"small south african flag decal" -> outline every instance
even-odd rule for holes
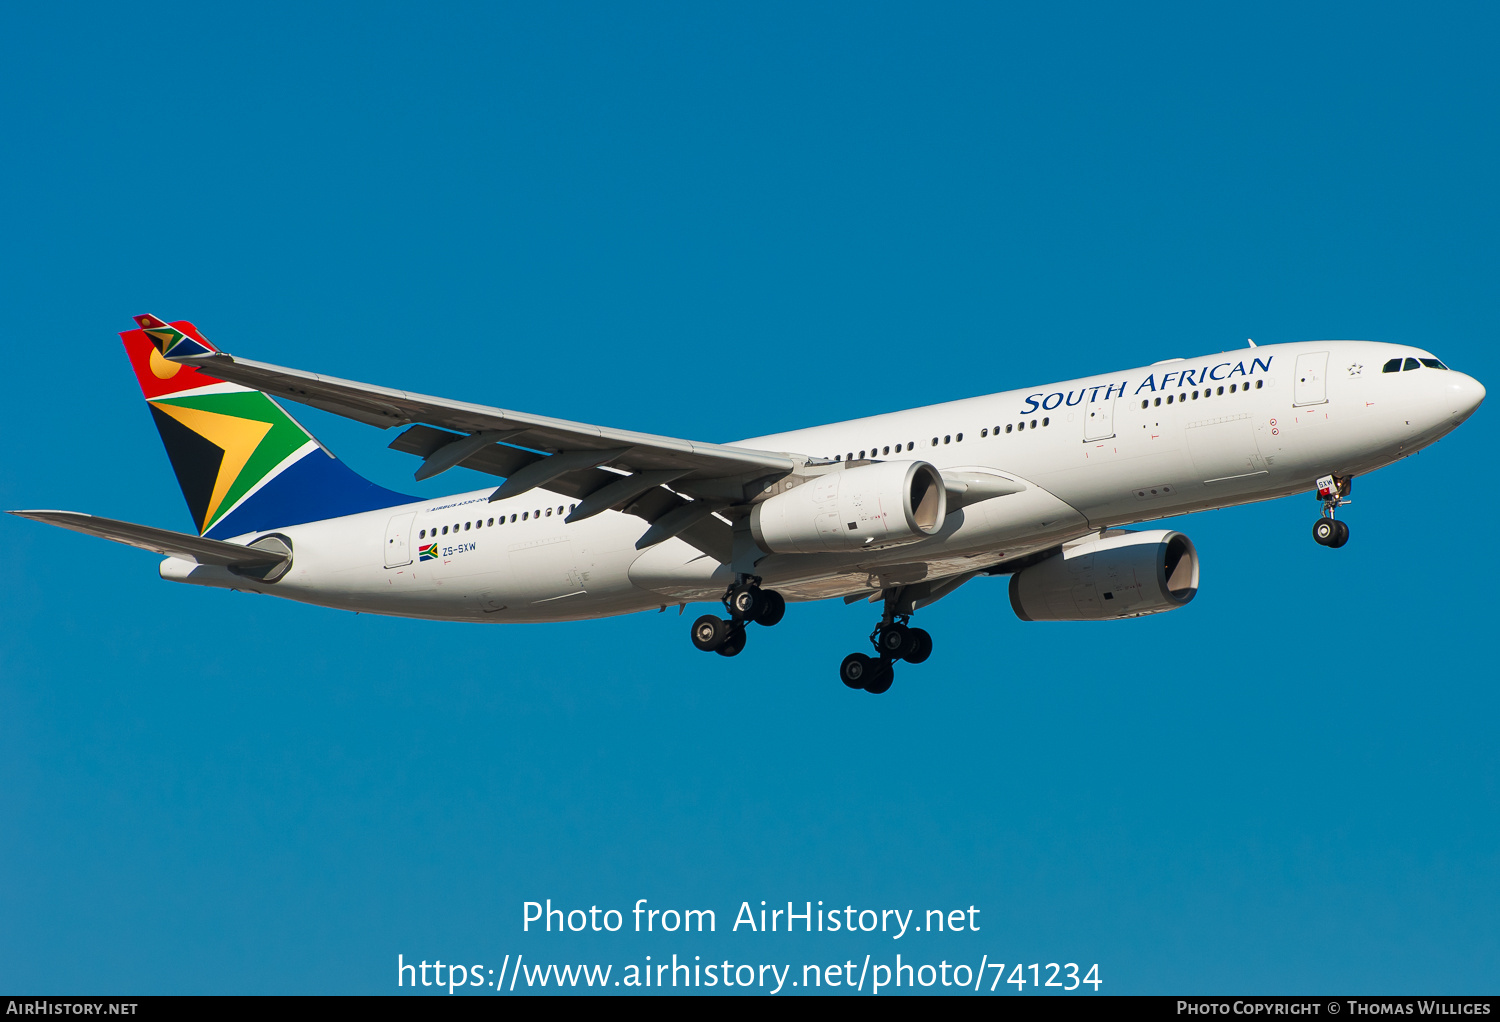
[[[437,543],[431,543],[419,547],[419,561],[435,560],[439,558]]]

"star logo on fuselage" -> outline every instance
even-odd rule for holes
[[[1363,367],[1362,364],[1351,364],[1348,368],[1348,375],[1351,377],[1357,377],[1361,376]]]

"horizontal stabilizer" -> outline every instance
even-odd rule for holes
[[[248,569],[272,567],[287,559],[288,555],[284,549],[261,550],[240,545],[77,512],[57,510],[16,510],[10,514],[110,540],[160,554],[193,560],[197,563]]]

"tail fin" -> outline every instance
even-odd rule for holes
[[[416,500],[367,481],[339,461],[267,394],[216,379],[196,368],[167,360],[163,354],[206,354],[217,351],[189,321],[167,323],[149,314],[135,317],[140,328],[120,334],[200,535],[220,538],[389,507]]]

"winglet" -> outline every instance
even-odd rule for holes
[[[203,337],[192,324],[181,324],[190,332],[186,332],[150,314],[143,314],[132,317],[144,331],[163,358],[181,358],[214,354],[218,350]]]

